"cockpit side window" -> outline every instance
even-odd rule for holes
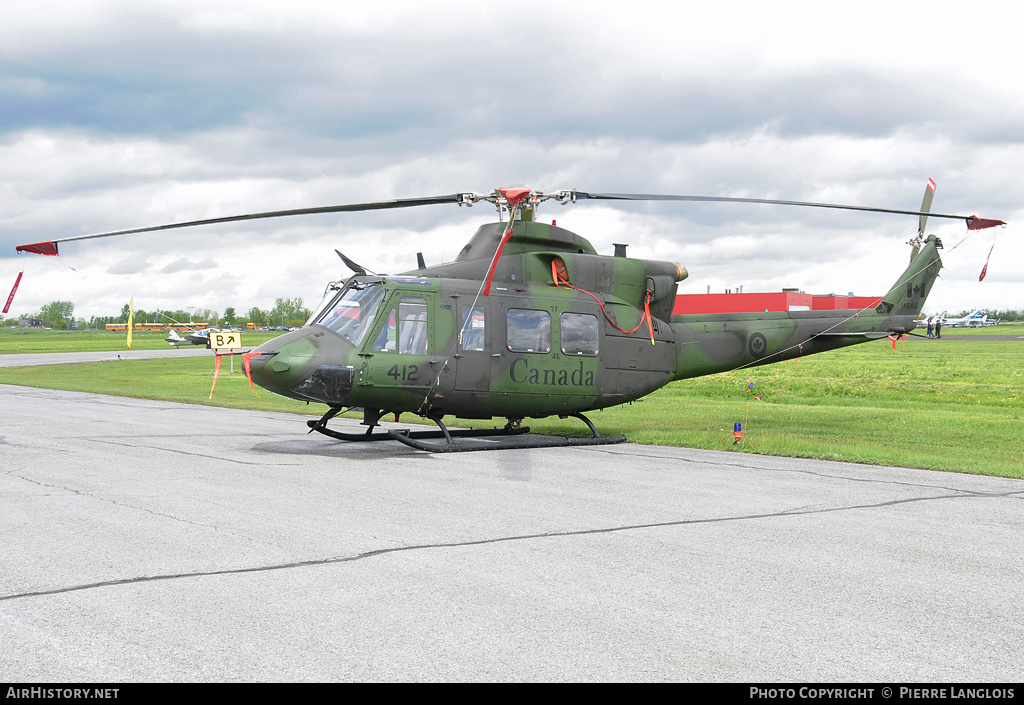
[[[473,351],[483,351],[485,343],[485,307],[477,306],[463,309],[462,316],[462,326],[460,330],[460,337],[462,350]]]
[[[419,298],[405,297],[399,307],[400,329],[400,341],[399,352],[405,354],[412,354],[423,355],[427,354],[428,323],[427,322],[427,303],[425,299]]]
[[[373,350],[380,352],[397,352],[401,354],[425,355],[428,351],[428,308],[426,299],[419,297],[403,297],[396,307],[392,306],[387,313],[387,319],[373,344]]]
[[[355,345],[359,345],[370,329],[384,295],[384,288],[379,284],[357,284],[344,290],[339,298],[332,305],[327,307],[317,322],[341,335]]]

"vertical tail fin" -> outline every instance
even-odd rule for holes
[[[942,266],[938,251],[942,246],[941,241],[934,235],[929,235],[920,248],[915,244],[916,252],[910,264],[883,299],[876,309],[878,313],[893,315],[907,315],[915,317],[920,313]]]

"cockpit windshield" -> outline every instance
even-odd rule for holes
[[[315,322],[331,329],[344,337],[356,346],[360,345],[363,339],[371,327],[385,293],[384,288],[380,283],[355,283],[345,289],[333,303],[325,308],[323,312]]]

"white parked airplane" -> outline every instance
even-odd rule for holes
[[[960,318],[950,318],[942,317],[942,322],[944,327],[960,328],[975,327],[981,327],[986,325],[987,321],[987,315],[982,315],[981,310],[976,310],[975,312],[967,316]]]
[[[171,345],[177,347],[188,344],[193,345],[208,345],[210,338],[210,329],[205,329],[200,331],[195,331],[184,337],[179,336],[176,330],[171,330],[169,336],[164,340]]]

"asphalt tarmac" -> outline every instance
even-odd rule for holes
[[[153,350],[105,351],[82,352],[40,353],[12,354],[0,354],[0,367],[9,367],[60,364],[70,364],[82,362],[90,362],[139,359],[145,359],[190,356],[208,356],[213,357],[214,353],[204,347],[189,346],[181,348],[172,348]]]
[[[865,465],[636,445],[429,455],[392,442],[356,445],[307,434],[302,417],[0,385],[0,679],[17,682],[248,681],[793,681],[808,682],[1019,681],[1024,652],[1024,541],[1024,481]]]

